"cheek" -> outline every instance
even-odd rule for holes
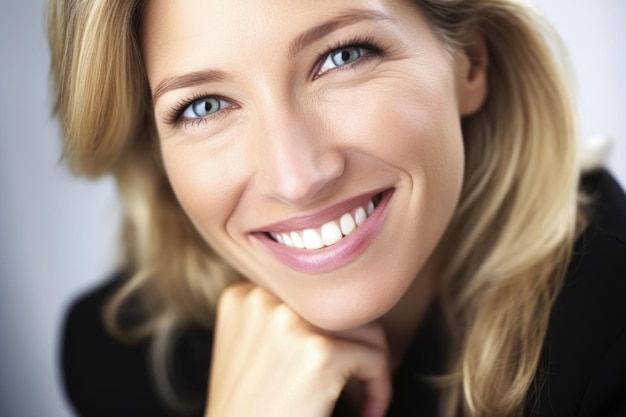
[[[236,146],[215,146],[211,143],[199,143],[189,144],[179,141],[172,140],[169,144],[166,140],[162,145],[162,153],[166,172],[179,202],[198,230],[208,242],[213,244],[211,237],[225,231],[224,224],[230,216],[235,208],[245,180],[245,164],[243,160],[241,150]]]
[[[409,173],[413,176],[419,173],[426,176],[429,184],[458,189],[462,180],[464,161],[464,149],[457,103],[452,76],[430,77],[403,74],[386,77],[373,85],[356,93],[347,93],[344,101],[340,96],[335,97],[326,113],[329,134],[338,139],[344,148],[352,148]]]
[[[407,247],[419,248],[420,257],[415,256],[415,249],[406,256],[416,262],[407,266],[407,277],[419,270],[430,255],[447,227],[457,206],[463,183],[464,167],[464,147],[453,79],[442,70],[439,77],[413,76],[409,75],[390,77],[380,84],[361,93],[356,106],[346,104],[343,109],[336,109],[328,114],[342,114],[342,117],[334,117],[331,125],[337,127],[337,136],[344,138],[346,147],[351,147],[390,168],[402,179],[397,184],[398,193],[397,197],[404,196],[402,213],[398,215],[404,217],[406,229],[414,231],[402,238],[408,242]],[[389,236],[389,244],[394,246],[395,236]],[[414,83],[403,81],[413,79]]]

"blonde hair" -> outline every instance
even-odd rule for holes
[[[558,38],[529,3],[519,0],[417,0],[437,35],[452,54],[463,48],[470,31],[477,30],[486,38],[489,51],[489,94],[483,109],[462,121],[466,148],[466,175],[461,201],[442,243],[449,255],[439,291],[452,345],[442,404],[442,415],[454,415],[459,409],[472,416],[520,416],[539,363],[551,307],[565,272],[576,231],[577,142],[571,96],[554,52],[559,50]],[[92,177],[112,172],[126,207],[123,235],[126,252],[125,266],[135,272],[108,305],[105,316],[107,325],[116,334],[144,335],[170,327],[173,321],[184,320],[211,326],[218,294],[226,285],[242,278],[204,242],[185,215],[172,192],[160,161],[148,86],[139,47],[138,26],[144,1],[82,0],[51,0],[49,8],[49,35],[56,100],[55,110],[60,120],[64,141],[64,157],[75,172]],[[123,330],[118,323],[120,310],[137,295],[147,312],[143,326]]]

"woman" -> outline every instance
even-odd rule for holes
[[[588,179],[588,198],[578,199],[577,144],[571,100],[548,39],[551,30],[528,3],[513,0],[325,1],[51,1],[49,23],[57,108],[65,139],[65,158],[76,172],[90,176],[113,173],[126,206],[124,271],[111,283],[75,304],[65,328],[64,369],[69,395],[80,415],[183,415],[187,412],[208,416],[451,415],[484,416],[545,415],[617,415],[624,412],[626,317],[619,300],[625,293],[625,196],[604,172]],[[104,305],[107,328],[118,339],[113,339],[100,327],[99,312]]]

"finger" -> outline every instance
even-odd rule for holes
[[[383,351],[388,352],[388,346],[385,333],[381,325],[377,324],[369,324],[357,328],[339,332],[332,333],[328,333],[328,335],[336,339],[355,342],[369,346]]]
[[[226,331],[220,331],[221,341],[228,346],[253,346],[271,322],[270,317],[275,314],[276,307],[281,305],[280,300],[273,294],[253,283],[246,282],[236,284],[226,289],[222,296],[221,303],[218,309],[218,322],[216,327],[217,331],[223,330],[222,325]],[[237,331],[230,331],[230,329],[237,329]]]
[[[364,381],[364,388],[365,396],[363,403],[361,415],[364,417],[383,417],[385,414],[390,403],[392,394],[391,381],[389,374],[388,373],[384,375],[380,375],[380,377]]]
[[[243,298],[255,288],[255,285],[248,281],[243,281],[230,285],[224,289],[220,295],[218,302],[218,319],[220,315],[228,317],[232,312],[236,312],[239,308],[240,303]]]
[[[338,361],[345,364],[347,374],[344,373],[345,382],[352,378],[359,380],[363,383],[364,393],[362,411],[362,415],[366,417],[383,417],[389,405],[392,394],[392,388],[389,363],[387,352],[367,345],[358,345],[348,342],[339,342],[344,346],[339,346],[338,353]]]

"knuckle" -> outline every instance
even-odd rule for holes
[[[232,285],[223,290],[219,298],[218,305],[218,314],[221,314],[230,312],[237,308],[241,302],[246,289],[241,285]]]
[[[251,293],[255,291],[256,286],[250,282],[244,281],[245,282],[240,282],[230,285],[223,290],[218,300],[217,307],[217,315],[228,316],[239,315],[247,300]]]
[[[295,314],[287,305],[283,304],[279,304],[273,309],[272,314],[272,323],[279,329],[284,330],[288,330],[292,328],[296,322],[296,318]]]
[[[314,368],[319,369],[326,369],[330,367],[333,362],[335,354],[335,348],[332,342],[328,339],[320,335],[312,335],[305,340],[304,347],[304,356],[308,364]]]
[[[259,314],[264,311],[268,310],[271,304],[271,299],[266,291],[258,287],[254,287],[248,294],[245,299],[244,303],[246,308],[254,314]]]

